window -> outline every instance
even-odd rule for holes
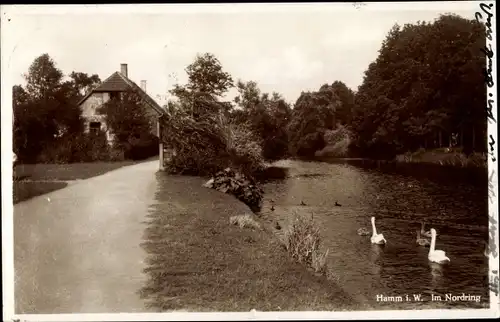
[[[89,132],[92,134],[98,134],[100,132],[101,128],[101,122],[90,122],[89,125]]]
[[[120,99],[121,98],[120,93],[121,92],[110,92],[109,94],[110,100],[116,99]]]

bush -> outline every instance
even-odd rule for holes
[[[165,166],[166,171],[173,173],[207,176],[212,176],[217,172],[229,167],[251,179],[256,171],[261,170],[264,166],[259,144],[254,140],[251,132],[246,127],[231,125],[223,115],[216,115],[208,116],[201,120],[195,120],[188,114],[182,111],[178,111],[167,118],[162,119],[163,137],[168,138],[168,147],[176,152]]]
[[[314,224],[312,219],[308,219],[303,216],[298,216],[296,215],[290,227],[285,233],[285,247],[290,254],[297,262],[305,264],[314,269],[316,273],[326,274],[327,270],[326,259],[328,254],[328,250],[324,253],[320,253],[320,242],[321,240],[318,227],[317,229]]]
[[[60,164],[81,162],[108,161],[110,158],[110,149],[105,134],[103,132],[96,134],[83,133],[75,136],[64,137],[57,140],[53,145],[46,147],[38,157],[36,162],[45,163],[56,163]]]
[[[396,161],[408,163],[428,163],[439,164],[444,166],[463,167],[463,168],[470,167],[487,167],[487,157],[485,153],[479,153],[475,152],[467,156],[461,152],[461,149],[450,149],[445,148],[439,149],[428,150],[420,149],[414,152],[409,152],[396,156]]]
[[[244,214],[246,215],[239,215],[230,217],[230,224],[233,225],[237,225],[241,228],[260,229],[261,227],[259,223],[250,215],[248,214]]]
[[[324,139],[326,146],[321,150],[316,152],[315,155],[321,157],[346,157],[349,151],[349,147],[352,141],[351,134],[347,128],[342,125],[338,125],[335,130],[326,130],[324,134]]]
[[[262,189],[257,186],[253,181],[240,174],[235,172],[229,168],[219,172],[204,185],[206,187],[215,189],[221,192],[231,194],[251,208],[255,212],[260,211],[263,194]]]
[[[124,157],[127,159],[137,160],[141,160],[149,158],[155,156],[159,154],[159,142],[158,138],[154,135],[147,133],[138,138],[131,138],[127,144],[123,145]]]

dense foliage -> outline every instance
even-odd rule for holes
[[[69,75],[69,80],[63,80],[64,76],[62,72],[56,68],[55,64],[48,54],[43,54],[34,60],[25,76],[26,86],[17,85],[13,87],[13,109],[14,118],[13,131],[14,151],[21,162],[36,162],[40,159],[50,159],[49,155],[55,155],[54,149],[61,145],[61,150],[67,150],[69,142],[76,136],[83,137],[83,123],[81,117],[81,111],[77,104],[83,96],[84,91],[99,83],[101,79],[96,75],[87,76],[87,74],[74,72]]]
[[[452,15],[444,15],[432,23],[421,22],[401,26],[396,25],[391,29],[382,45],[378,58],[369,67],[365,74],[364,80],[356,95],[356,101],[351,128],[355,136],[355,146],[360,154],[375,157],[392,157],[398,154],[423,148],[428,149],[444,146],[461,145],[466,153],[473,151],[484,151],[486,136],[486,89],[483,77],[485,58],[481,50],[485,45],[485,28],[475,21]]]
[[[197,56],[195,62],[186,68],[189,81],[183,86],[177,85],[171,92],[177,97],[177,101],[167,106],[168,113],[161,119],[162,129],[162,136],[167,147],[176,152],[166,166],[168,172],[201,175],[213,175],[217,172],[229,167],[251,178],[256,171],[260,170],[263,166],[260,147],[253,139],[253,135],[245,124],[234,124],[229,121],[231,103],[222,101],[221,97],[232,85],[232,79],[227,73],[223,71],[220,62],[212,55],[208,53],[202,56]]]
[[[288,157],[303,157],[326,156],[336,157],[357,156],[391,159],[398,155],[405,160],[418,151],[448,151],[452,148],[461,148],[459,154],[479,160],[486,147],[486,86],[484,81],[485,55],[485,26],[475,21],[448,14],[441,16],[433,22],[419,22],[402,26],[394,25],[381,45],[378,57],[368,66],[362,83],[355,93],[339,80],[323,85],[316,91],[303,92],[292,107],[279,93],[263,93],[255,81],[235,81],[213,54],[207,53],[198,56],[186,69],[189,81],[183,85],[176,85],[171,92],[176,98],[165,107],[168,112],[162,119],[164,143],[176,154],[167,167],[174,172],[211,175],[229,166],[250,174],[262,168],[265,160],[276,160]],[[100,82],[98,75],[71,72],[68,81],[63,81],[63,75],[48,55],[44,54],[35,60],[26,76],[27,86],[14,86],[14,149],[22,162],[37,161],[43,153],[45,160],[58,153],[53,147],[61,146],[62,151],[70,151],[67,138],[82,135],[81,112],[76,104],[85,92]],[[125,94],[125,100],[106,103],[106,117],[119,146],[126,150],[134,140],[144,142],[143,137],[150,125],[138,107],[141,103],[140,99]],[[235,86],[238,93],[233,102],[223,100],[224,95]]]
[[[250,81],[246,83],[240,80],[237,82],[238,95],[234,101],[240,109],[232,109],[231,116],[233,123],[247,126],[255,134],[255,139],[261,147],[263,156],[267,160],[277,160],[288,156],[288,135],[287,128],[291,115],[291,107],[279,93],[274,92],[270,98],[268,93],[261,93],[256,82]]]
[[[158,154],[158,139],[153,133],[156,129],[156,123],[154,118],[147,116],[150,109],[147,104],[136,92],[131,90],[120,93],[121,95],[111,99],[104,104],[99,109],[99,113],[104,115],[107,126],[113,138],[113,148],[124,152],[124,157],[128,159],[144,159]]]

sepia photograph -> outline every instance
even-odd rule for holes
[[[244,320],[303,319],[500,318],[498,243],[498,201],[496,3],[492,1],[417,1],[412,2],[116,4],[112,5],[1,5],[2,274],[4,321]]]

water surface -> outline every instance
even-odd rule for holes
[[[411,176],[366,169],[347,164],[335,164],[285,160],[275,164],[289,168],[289,177],[284,180],[266,183],[263,215],[269,220],[278,221],[286,227],[294,213],[312,216],[321,229],[323,248],[329,249],[328,264],[338,283],[361,303],[367,303],[378,309],[457,308],[484,308],[489,305],[488,284],[488,260],[483,256],[484,247],[483,242],[487,237],[488,210],[487,183],[480,185],[422,176]],[[416,230],[420,228],[420,221],[425,221],[426,229],[435,228],[438,233],[436,249],[444,250],[452,261],[446,265],[431,264],[427,259],[428,249],[415,245]],[[370,216],[375,216],[378,233],[383,233],[388,242],[386,246],[371,245],[369,236],[357,236],[357,229],[364,227],[371,231]],[[479,301],[446,301],[446,294],[481,296]],[[377,302],[377,295],[404,297],[402,302]],[[269,202],[274,199],[276,211],[269,211]],[[441,296],[443,301],[431,301],[431,295]],[[415,295],[421,295],[421,301],[415,301]],[[336,201],[342,207],[335,207]],[[406,295],[412,300],[407,302]],[[300,206],[302,200],[306,205]]]

